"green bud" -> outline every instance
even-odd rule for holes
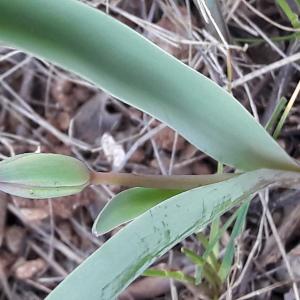
[[[57,154],[31,153],[23,154],[4,160],[0,164],[0,190],[13,195],[29,198],[48,198],[64,196],[75,194],[83,190],[90,182],[90,172],[86,165],[77,159],[67,156]]]

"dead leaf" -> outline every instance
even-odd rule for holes
[[[113,113],[109,112],[107,108],[107,104],[108,96],[103,93],[98,93],[79,108],[73,120],[73,136],[78,139],[88,143],[92,145],[100,145],[101,137],[104,132],[111,132],[114,127],[120,122],[121,118],[121,113]]]
[[[48,209],[42,208],[23,208],[20,210],[22,214],[26,219],[27,221],[34,222],[43,220],[49,217],[49,213]]]
[[[7,228],[5,235],[5,242],[6,246],[10,251],[11,253],[16,254],[20,253],[24,242],[25,240],[26,233],[24,228],[20,226],[14,225]]]
[[[47,266],[46,262],[43,259],[39,258],[38,259],[30,260],[23,263],[16,267],[15,272],[14,271],[16,278],[23,280],[27,279],[31,279],[44,270]]]
[[[175,131],[167,127],[163,129],[155,135],[154,139],[159,148],[166,150],[170,152],[172,151],[175,137]],[[179,135],[178,136],[176,146],[176,151],[182,151],[185,145],[185,141],[184,138]]]

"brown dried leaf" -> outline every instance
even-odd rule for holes
[[[121,118],[121,113],[111,113],[107,108],[107,102],[108,96],[104,93],[98,93],[88,101],[79,108],[73,120],[73,135],[77,138],[93,145],[99,145],[101,136],[105,132],[111,132],[114,127],[120,122]]]
[[[167,127],[163,129],[160,132],[155,135],[154,139],[159,148],[166,150],[170,152],[172,151],[174,142],[175,134],[174,130],[171,129]],[[183,149],[185,145],[185,141],[184,138],[179,135],[178,136],[176,146],[176,151],[179,151]]]
[[[63,219],[67,219],[73,216],[74,211],[76,211],[79,207],[88,205],[95,201],[96,198],[95,193],[92,189],[87,188],[79,194],[63,197],[59,197],[54,199],[51,203],[54,216],[59,217]],[[30,221],[40,221],[45,219],[50,216],[50,211],[49,202],[45,201],[36,200],[28,199],[23,198],[14,196],[13,198],[15,203],[20,209],[24,216]]]
[[[16,278],[23,280],[27,279],[31,279],[44,270],[47,266],[46,262],[42,259],[40,258],[32,260],[28,261],[27,261],[17,266],[14,273],[15,273]]]
[[[173,33],[176,34],[177,39],[181,39],[188,38],[189,34],[188,23],[189,25],[188,13],[186,7],[182,6],[179,6],[178,9],[181,15],[180,20],[176,22],[172,19],[169,18],[165,13],[162,17],[156,24],[160,27]],[[178,47],[166,41],[159,37],[160,36],[151,32],[148,33],[147,37],[160,47],[172,55],[180,59],[187,57],[189,49],[188,45],[179,44]],[[192,17],[192,24],[196,24],[195,18]],[[176,13],[173,15],[177,15]]]
[[[35,222],[43,220],[49,217],[49,213],[48,209],[42,208],[23,208],[20,210],[23,215],[28,221]]]
[[[5,239],[6,246],[13,254],[17,254],[21,252],[22,246],[25,240],[25,237],[26,233],[24,228],[20,226],[14,225],[12,226],[11,226],[6,230]]]

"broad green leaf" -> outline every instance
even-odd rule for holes
[[[48,300],[67,299],[77,300],[82,299],[97,300],[113,299],[147,268],[158,257],[165,253],[176,244],[196,231],[204,227],[217,216],[237,205],[244,199],[253,193],[275,182],[281,182],[285,184],[300,184],[300,173],[261,169],[249,172],[220,183],[209,185],[184,192],[160,203],[136,219],[116,234],[66,278],[47,298]]]
[[[93,231],[94,234],[99,235],[103,234],[124,223],[128,222],[132,220],[156,205],[165,200],[183,191],[178,190],[166,190],[143,188],[131,188],[133,189],[126,190],[116,195],[102,210],[94,222]]]
[[[172,57],[132,30],[104,13],[73,0],[53,0],[49,1],[39,0],[0,0],[0,42],[19,48],[55,63],[82,76],[116,97],[156,117],[175,129],[192,143],[219,161],[243,170],[253,170],[259,168],[298,170],[298,167],[286,153],[232,96],[213,82]]]
[[[171,185],[179,187],[175,190],[147,188],[140,188],[130,189],[122,192],[113,197],[101,211],[99,215],[96,219],[93,226],[93,233],[99,235],[111,230],[120,225],[132,220],[159,203],[179,193],[184,191],[180,186],[183,181],[187,187],[187,182],[189,182],[190,189],[196,187],[223,181],[237,175],[227,173],[229,174],[221,174],[192,176],[178,176],[164,177],[160,179],[160,182],[165,181],[165,188],[169,185],[168,179],[172,178],[177,182]],[[154,179],[148,176],[149,185],[154,184]],[[143,177],[143,181],[145,181],[145,177]]]

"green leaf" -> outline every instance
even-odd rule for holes
[[[143,276],[153,277],[157,277],[173,279],[179,281],[186,283],[194,284],[194,278],[185,274],[181,271],[173,271],[163,270],[152,268],[148,269],[143,273]]]
[[[238,210],[238,215],[234,226],[230,237],[229,243],[227,244],[225,253],[220,269],[218,273],[223,283],[225,281],[229,273],[231,268],[234,255],[235,249],[234,243],[236,238],[240,235],[244,228],[245,221],[249,206],[250,202],[249,198]]]
[[[211,265],[205,260],[200,256],[198,255],[193,251],[186,248],[182,248],[182,253],[184,253],[187,258],[199,267],[203,268],[204,272],[203,272],[205,277],[212,287],[213,286],[217,291],[217,287],[220,286],[221,282],[220,278],[219,278],[218,274],[212,265]]]
[[[294,28],[300,28],[300,22],[299,17],[292,9],[289,5],[287,1],[285,0],[277,0],[278,5],[279,5],[291,23]]]
[[[227,42],[230,43],[230,34],[227,27],[226,23],[222,14],[222,12],[219,1],[217,0],[205,0],[207,7],[208,8],[213,19],[218,27],[218,28]],[[221,42],[223,42],[216,30],[214,25],[212,23],[209,19],[208,23],[204,22],[205,27],[209,33],[213,35],[215,38]],[[199,6],[199,0],[194,0],[195,6]]]
[[[103,234],[111,230],[120,225],[132,220],[159,203],[185,190],[200,186],[202,186],[226,180],[236,175],[228,173],[226,174],[202,175],[193,175],[165,176],[160,179],[159,184],[163,183],[163,188],[159,189],[151,188],[139,188],[129,189],[122,192],[113,197],[101,211],[94,223],[93,228],[93,232],[97,235]],[[157,181],[152,177],[141,176],[143,183],[147,182],[149,186],[154,185]],[[106,182],[110,183],[119,176],[125,175],[121,173],[122,174],[114,174],[110,179],[106,181],[102,178],[99,182]],[[166,188],[170,183],[170,177],[173,181],[172,185],[179,188],[175,190],[173,190]],[[137,176],[133,175],[136,184],[138,187]],[[183,190],[183,186],[190,186],[190,187]],[[116,184],[122,181],[115,180]],[[126,177],[130,175],[127,173]]]
[[[281,182],[285,184],[300,184],[300,173],[276,171],[263,169],[249,172],[223,182],[198,188],[182,193],[160,203],[136,219],[116,234],[74,271],[47,297],[48,300],[67,299],[77,300],[86,299],[92,300],[107,299],[114,299],[124,289],[161,255],[165,253],[175,245],[194,232],[204,227],[217,216],[237,205],[244,199],[253,193],[275,182]]]
[[[235,220],[237,218],[239,211],[240,210],[236,210],[228,219],[225,223],[216,234],[217,235],[213,238],[215,239],[210,240],[208,245],[205,250],[205,251],[202,256],[202,258],[206,261],[211,255],[215,246],[218,242],[219,240],[222,236]],[[199,266],[196,270],[195,283],[198,284],[202,281],[203,269],[200,267]]]
[[[42,199],[44,198],[59,197],[78,193],[90,184],[90,172],[87,166],[79,160],[69,156],[56,154],[34,153],[24,153],[4,160],[0,162],[0,190],[8,193],[22,197]]]
[[[116,97],[156,117],[175,129],[193,144],[219,161],[243,170],[253,170],[259,168],[270,168],[290,170],[299,170],[294,162],[240,104],[228,93],[213,82],[172,57],[129,28],[103,13],[76,1],[70,0],[53,0],[49,1],[39,0],[0,0],[0,41],[32,53],[55,63],[82,76]]]
[[[158,189],[138,188],[133,188],[122,192],[116,195],[102,210],[95,221],[93,227],[93,233],[97,235],[103,234],[111,230],[120,225],[130,221],[137,217],[151,208],[163,201],[183,191],[175,190],[162,190]]]
[[[281,97],[274,110],[270,119],[267,123],[265,127],[268,132],[271,133],[273,130],[278,121],[288,102],[286,98],[285,97]]]

